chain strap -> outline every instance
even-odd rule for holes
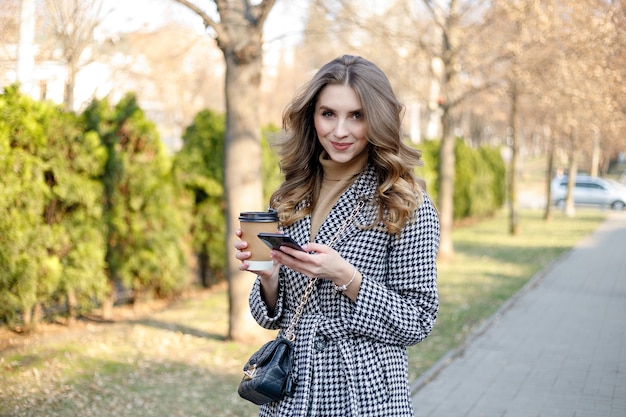
[[[310,280],[303,294],[289,326],[285,333],[285,338],[292,342],[295,340],[295,328],[303,312],[309,297],[313,291],[314,288],[320,277],[312,277]],[[328,246],[332,248],[338,239],[354,220],[359,211],[365,204],[365,200],[360,200],[353,210],[348,219],[345,220],[340,229],[336,232]]]

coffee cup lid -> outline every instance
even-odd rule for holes
[[[239,216],[239,221],[250,222],[275,222],[279,219],[276,211],[272,210],[271,211],[261,212],[241,212]]]

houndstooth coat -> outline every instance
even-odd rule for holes
[[[333,290],[331,281],[321,279],[310,297],[296,329],[294,370],[297,383],[295,396],[261,406],[259,416],[377,417],[388,416],[413,416],[408,379],[407,347],[425,339],[432,329],[438,312],[436,256],[439,244],[439,216],[427,196],[425,201],[416,212],[415,220],[406,225],[399,237],[390,235],[379,229],[361,230],[354,223],[344,231],[332,247],[360,271],[363,278],[356,302]],[[265,328],[286,330],[308,282],[308,277],[282,266],[279,275],[279,299],[272,315],[261,297],[259,278],[254,284],[250,297],[251,312],[259,324]],[[315,240],[328,245],[360,199],[370,202],[358,212],[357,222],[370,225],[376,214],[373,195],[376,185],[375,171],[370,167],[342,195],[322,225]],[[310,236],[310,216],[285,229],[297,242],[307,243]]]

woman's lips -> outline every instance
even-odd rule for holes
[[[336,149],[342,151],[344,151],[348,149],[352,144],[350,143],[345,143],[331,142],[332,146]]]

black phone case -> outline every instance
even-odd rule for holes
[[[297,250],[304,251],[300,245],[288,235],[276,233],[265,233],[263,232],[258,234],[258,237],[269,247],[274,250],[279,250],[281,246],[286,246]]]

